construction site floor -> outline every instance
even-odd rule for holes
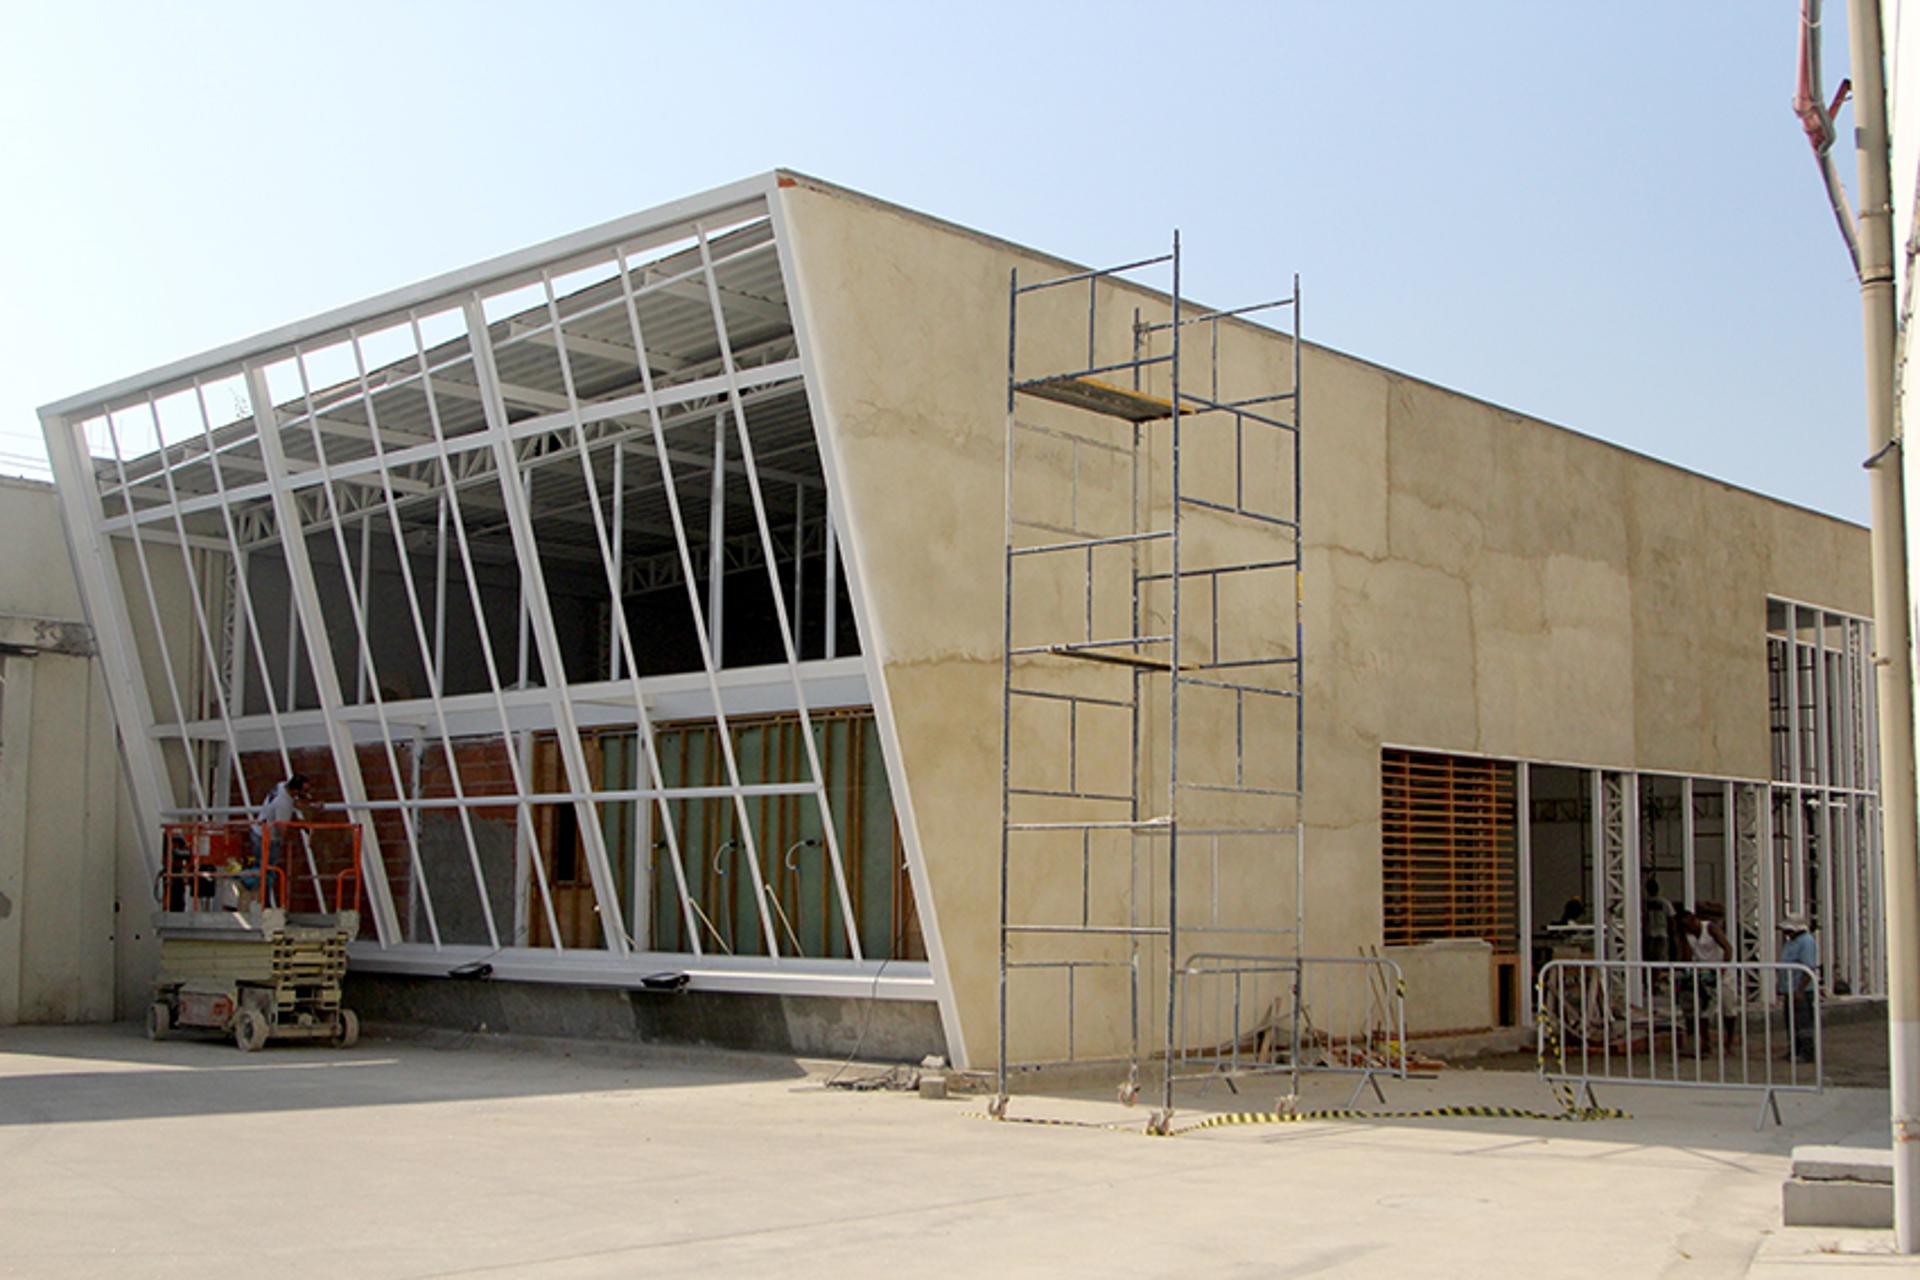
[[[977,1096],[930,1102],[910,1093],[828,1091],[804,1063],[753,1059],[369,1039],[352,1051],[290,1045],[243,1057],[224,1043],[148,1042],[129,1026],[0,1030],[0,1272],[3,1276],[541,1276],[727,1275],[1486,1276],[1808,1276],[1911,1267],[1890,1254],[1890,1232],[1781,1228],[1781,1185],[1795,1144],[1886,1141],[1886,1092],[1851,1088],[1782,1099],[1786,1125],[1756,1133],[1753,1095],[1620,1088],[1601,1097],[1634,1118],[1589,1124],[1471,1118],[1228,1126],[1168,1139],[1095,1128],[989,1123]],[[1480,1105],[1551,1108],[1551,1094],[1526,1073],[1449,1069],[1437,1079],[1388,1086],[1389,1106]],[[1106,1122],[1144,1118],[1109,1101],[1015,1098],[1014,1115]],[[1184,1114],[1246,1110],[1272,1099],[1214,1089]],[[1302,1099],[1307,1106],[1340,1106],[1347,1089],[1326,1081]]]

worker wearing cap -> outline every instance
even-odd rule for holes
[[[248,831],[250,868],[239,880],[243,889],[253,891],[258,889],[258,868],[263,864],[263,852],[269,852],[286,837],[272,830],[277,826],[294,821],[304,807],[306,795],[307,780],[302,774],[294,773],[270,789],[257,811],[254,824]]]
[[[1814,981],[1808,972],[1797,969],[1782,969],[1779,973],[1779,991],[1790,999],[1793,1036],[1792,1057],[1795,1062],[1815,1062]],[[1803,917],[1788,914],[1779,921],[1780,932],[1788,939],[1779,954],[1778,962],[1783,965],[1804,965],[1806,969],[1817,972],[1819,962],[1817,944]]]

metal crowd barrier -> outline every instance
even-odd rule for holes
[[[1540,1078],[1551,1084],[1578,1086],[1580,1101],[1597,1106],[1592,1087],[1597,1083],[1763,1091],[1758,1129],[1770,1114],[1780,1124],[1779,1093],[1821,1091],[1823,1060],[1820,984],[1816,973],[1806,965],[1743,961],[1714,963],[1566,959],[1549,961],[1538,974],[1535,993],[1536,1039]],[[1786,994],[1805,986],[1806,996],[1797,1001]]]
[[[1179,971],[1178,1041],[1170,1063],[1176,1080],[1233,1079],[1261,1075],[1341,1074],[1358,1076],[1349,1106],[1370,1086],[1383,1102],[1379,1078],[1405,1079],[1408,1075],[1403,976],[1397,963],[1376,957],[1322,957],[1201,953],[1189,957]]]

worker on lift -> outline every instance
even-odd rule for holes
[[[271,788],[258,809],[254,823],[247,831],[248,853],[247,868],[242,870],[236,881],[240,892],[240,906],[244,909],[258,895],[264,851],[269,851],[285,840],[284,832],[277,837],[272,828],[298,819],[305,819],[307,779],[297,771]]]

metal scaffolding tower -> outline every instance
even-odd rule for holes
[[[1201,309],[1182,297],[1179,234],[1169,253],[1116,267],[1009,285],[998,1100],[1002,1116],[1015,1073],[1068,1065],[1110,1069],[1127,1101],[1156,1086],[1164,1125],[1180,1080],[1293,1069],[1300,1059],[1303,1013],[1300,955],[1304,900],[1299,284],[1280,300],[1227,310]],[[1291,348],[1241,318],[1281,309],[1291,315]]]

